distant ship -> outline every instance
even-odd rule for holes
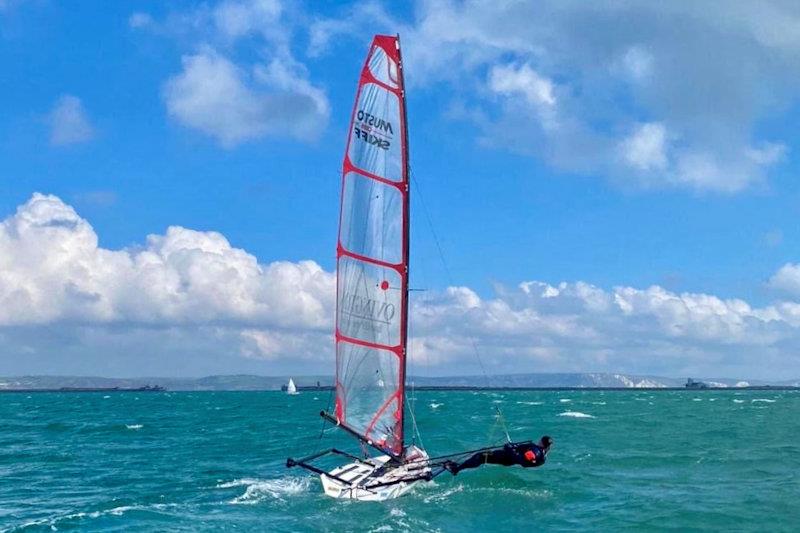
[[[684,388],[691,389],[706,389],[710,386],[704,382],[700,381],[696,381],[691,378],[688,378]]]

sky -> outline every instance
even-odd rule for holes
[[[0,0],[0,375],[200,376],[211,374],[332,374],[337,211],[342,157],[357,78],[373,33],[400,33],[408,88],[411,169],[418,186],[412,190],[412,286],[426,290],[412,293],[410,373],[429,375],[480,373],[474,346],[488,372],[616,372],[677,376],[785,379],[800,377],[800,196],[797,132],[800,79],[800,7],[794,2],[483,1],[327,2],[264,0],[63,3],[50,0]]]

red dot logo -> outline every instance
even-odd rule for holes
[[[389,286],[389,282],[385,280],[381,282],[380,287],[381,289],[385,291],[388,290]]]

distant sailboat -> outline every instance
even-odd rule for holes
[[[286,390],[287,394],[292,395],[297,395],[298,393],[296,386],[292,378],[290,378],[287,387],[286,385]]]
[[[431,480],[446,470],[455,473],[461,469],[492,462],[491,454],[523,449],[532,454],[530,442],[493,446],[432,458],[419,446],[404,442],[408,316],[409,245],[409,172],[405,93],[399,37],[378,35],[374,39],[361,73],[343,167],[337,257],[337,301],[335,323],[336,371],[334,413],[320,412],[322,417],[358,439],[366,456],[361,457],[333,448],[299,459],[287,458],[287,467],[298,466],[320,475],[325,494],[337,498],[378,501],[399,497],[418,483]],[[315,460],[327,455],[336,455],[353,461],[328,471],[313,464]],[[376,449],[380,454],[371,458],[367,455],[368,446]]]

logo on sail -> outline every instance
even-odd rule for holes
[[[387,302],[381,302],[361,295],[349,293],[345,293],[342,298],[341,302],[340,311],[345,313],[355,318],[367,320],[371,322],[390,325],[396,313],[396,308],[394,304]]]
[[[393,127],[391,122],[371,114],[359,108],[356,117],[357,120],[354,125],[354,133],[356,138],[384,150],[389,150],[393,136]]]

